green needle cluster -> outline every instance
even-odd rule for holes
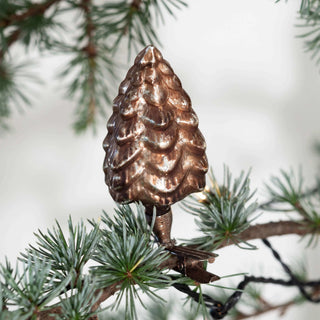
[[[231,242],[240,246],[245,244],[245,248],[250,249],[256,248],[251,244],[245,243],[237,237],[240,233],[247,229],[254,218],[253,214],[256,210],[258,206],[257,201],[250,201],[255,193],[250,193],[250,187],[249,172],[245,175],[243,171],[239,177],[233,180],[229,170],[226,166],[224,169],[224,177],[222,185],[219,185],[212,171],[210,175],[210,183],[200,195],[196,196],[192,196],[183,203],[183,207],[189,212],[195,216],[196,223],[203,236],[189,240],[188,242],[204,250],[212,250],[218,248],[223,241]]]

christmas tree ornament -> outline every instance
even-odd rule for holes
[[[153,230],[159,242],[169,250],[183,259],[187,257],[195,260],[194,267],[189,270],[189,274],[193,274],[196,270],[200,270],[199,261],[206,261],[213,262],[215,255],[207,252],[196,250],[186,247],[176,246],[170,235],[172,220],[171,205],[192,193],[201,191],[205,186],[205,175],[208,170],[208,164],[205,152],[206,146],[205,140],[198,127],[198,119],[191,105],[191,101],[187,93],[183,89],[180,81],[173,71],[170,65],[162,56],[158,49],[153,46],[147,46],[136,58],[133,65],[120,85],[118,94],[113,103],[113,112],[107,124],[108,133],[104,141],[103,146],[106,153],[104,164],[105,180],[111,195],[116,202],[127,203],[138,201],[144,204],[148,221],[151,222],[154,210],[157,212]]]

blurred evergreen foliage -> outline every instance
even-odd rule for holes
[[[8,121],[14,107],[22,107],[31,103],[26,84],[36,80],[28,70],[30,63],[16,64],[15,54],[12,48],[14,44],[19,44],[26,49],[26,56],[30,48],[35,48],[43,54],[62,54],[67,55],[63,70],[59,74],[67,97],[76,101],[77,106],[74,112],[73,128],[77,133],[82,132],[89,128],[94,128],[99,116],[105,116],[106,110],[111,107],[112,99],[115,94],[115,83],[118,83],[117,74],[121,64],[117,57],[125,45],[129,54],[138,52],[143,47],[149,44],[161,44],[156,30],[159,24],[165,22],[167,16],[175,16],[176,12],[187,6],[187,1],[179,0],[133,0],[107,1],[101,2],[90,0],[48,0],[44,1],[18,0],[0,0],[0,125],[1,129],[8,128]],[[311,52],[316,61],[320,62],[320,2],[316,0],[301,0],[301,5],[298,13],[299,19],[298,27],[303,29],[297,35],[305,39],[306,50]],[[21,74],[28,76],[22,84],[21,80]]]
[[[7,120],[11,114],[11,110],[19,101],[23,105],[30,104],[27,94],[28,90],[19,80],[24,67],[28,67],[27,62],[23,65],[15,65],[11,48],[13,44],[18,43],[26,48],[36,48],[44,54],[54,54],[61,53],[69,55],[63,71],[58,74],[66,85],[65,93],[68,97],[77,101],[77,106],[75,113],[74,128],[76,132],[81,132],[90,127],[94,128],[99,114],[104,116],[106,109],[110,106],[115,90],[114,84],[117,80],[117,71],[119,67],[119,62],[116,57],[126,41],[129,53],[137,51],[148,44],[159,44],[156,28],[160,23],[164,23],[164,16],[169,15],[174,16],[175,11],[186,6],[186,2],[179,0],[144,0],[96,2],[89,0],[49,0],[40,2],[27,0],[0,0],[0,124],[1,128],[7,128]],[[28,81],[34,80],[29,76]]]

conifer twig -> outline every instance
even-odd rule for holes
[[[43,3],[34,5],[24,12],[20,14],[13,14],[7,18],[0,20],[0,27],[8,27],[14,24],[14,23],[22,21],[30,17],[41,14],[44,14],[46,10],[48,10],[52,5],[61,1],[62,0],[50,0]],[[17,27],[14,31],[11,32],[7,39],[6,46],[6,47],[1,49],[0,52],[0,61],[3,59],[4,55],[9,47],[19,39],[22,32],[21,28]]]
[[[95,86],[95,75],[96,63],[95,58],[97,55],[97,51],[96,46],[94,40],[94,30],[95,28],[92,20],[90,7],[91,5],[91,0],[82,0],[81,6],[84,12],[85,16],[86,31],[88,40],[87,45],[82,49],[86,53],[89,61],[89,71],[87,84],[89,89],[89,96],[88,112],[87,123],[91,123],[94,121],[96,110]]]
[[[6,43],[6,49],[4,49],[0,50],[0,59],[2,59],[6,51],[12,44],[18,40],[22,32],[23,31],[19,28],[17,29],[15,29],[8,37]]]
[[[116,283],[103,289],[102,292],[100,289],[96,291],[97,296],[98,295],[100,294],[100,296],[99,298],[93,306],[92,311],[96,311],[98,309],[102,302],[103,302],[109,298],[111,296],[117,291],[119,290],[119,284],[121,284],[120,280],[119,282]]]
[[[317,186],[313,188],[302,194],[301,194],[300,198],[305,198],[313,195],[318,192],[319,192],[319,186]],[[279,201],[275,199],[272,199],[268,201],[264,203],[263,203],[260,205],[259,206],[260,209],[265,209],[269,207],[273,204],[278,203]],[[296,209],[300,209],[298,208],[296,207]]]
[[[46,10],[48,10],[52,5],[61,1],[62,0],[49,0],[43,3],[35,4],[32,6],[27,10],[20,14],[13,14],[8,17],[1,20],[0,21],[0,27],[7,27],[17,22],[23,21],[24,20],[32,16],[40,14],[44,14]]]
[[[102,303],[119,290],[119,286],[120,282],[118,282],[105,288],[101,290],[101,289],[96,290],[96,295],[100,297],[99,298],[95,303],[93,306],[92,311],[96,311]],[[51,315],[56,314],[61,314],[62,311],[61,307],[53,307],[53,308],[43,311],[38,314],[38,320],[55,320],[54,316]],[[92,320],[95,318],[91,316]]]
[[[51,315],[57,314],[61,314],[61,307],[53,307],[53,308],[43,311],[39,313],[37,319],[42,320],[55,320],[55,317]]]
[[[130,12],[128,16],[128,18],[122,29],[122,35],[126,35],[128,34],[128,30],[130,26],[132,15],[134,11],[139,11],[140,9],[142,0],[133,0],[130,4]]]

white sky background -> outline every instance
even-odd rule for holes
[[[158,29],[163,46],[160,50],[181,80],[184,88],[189,94],[200,121],[200,128],[207,140],[209,161],[217,176],[221,177],[224,163],[228,164],[235,175],[252,167],[252,180],[253,188],[259,187],[258,198],[263,193],[261,187],[271,174],[277,174],[280,168],[296,168],[302,163],[307,182],[311,185],[320,162],[312,150],[312,144],[320,134],[320,70],[303,50],[303,42],[295,37],[298,33],[296,14],[300,1],[281,2],[277,4],[270,0],[201,0],[191,0],[188,8],[177,12],[177,20],[167,17],[165,25]],[[11,261],[34,239],[33,232],[51,227],[56,219],[65,227],[70,214],[75,222],[80,219],[97,218],[103,209],[111,213],[114,205],[105,185],[102,164],[104,156],[102,141],[106,134],[105,123],[100,123],[96,136],[89,132],[78,137],[71,131],[75,102],[64,99],[62,85],[54,76],[65,62],[64,56],[39,59],[38,70],[46,84],[37,88],[32,109],[27,107],[24,115],[16,114],[10,122],[13,130],[0,140],[0,261],[7,255]],[[234,248],[219,251],[219,257],[210,270],[219,275],[241,272],[248,272],[281,277],[280,268],[273,260],[269,251],[257,242],[261,250],[249,252]],[[320,277],[316,271],[320,259],[318,250],[304,249],[304,243],[294,236],[270,239],[287,261],[300,260],[307,256],[311,278]],[[194,235],[194,220],[175,206],[174,215],[173,236],[183,238]],[[291,308],[282,319],[319,319],[320,306],[306,305],[300,308]],[[268,286],[267,296],[285,301],[286,293],[281,288]],[[267,213],[261,220],[277,219],[276,214]],[[278,313],[271,313],[259,319],[277,319]],[[123,69],[120,79],[124,77],[127,69]],[[127,61],[125,53],[119,59]],[[127,67],[132,64],[133,56]]]

